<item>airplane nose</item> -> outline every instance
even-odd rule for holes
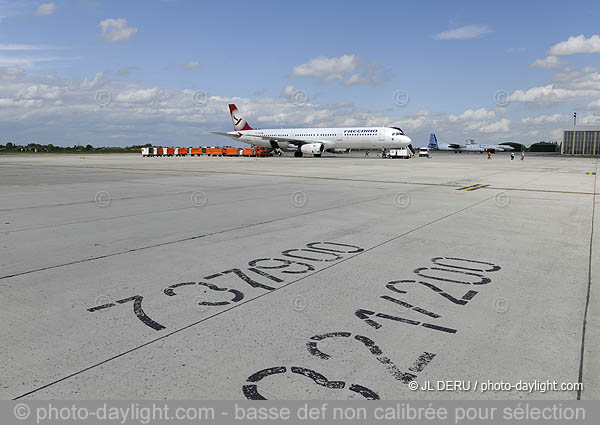
[[[410,137],[406,136],[404,136],[404,140],[406,144],[407,142],[407,146],[409,143],[410,145],[412,141]]]

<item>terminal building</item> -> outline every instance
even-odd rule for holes
[[[582,127],[578,126],[563,130],[563,139],[561,149],[561,154],[566,155],[600,155],[600,127]]]

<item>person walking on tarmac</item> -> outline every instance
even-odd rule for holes
[[[522,149],[520,159],[523,160],[524,160],[525,155],[525,151],[523,150]]]
[[[487,152],[487,157],[489,161],[491,158],[491,152],[489,149]]]
[[[511,160],[514,160],[515,157],[514,152],[511,152],[510,157],[511,155]]]

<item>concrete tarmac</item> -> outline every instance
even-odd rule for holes
[[[597,159],[528,155],[524,161],[499,153],[490,161],[483,155],[434,153],[430,159],[394,160],[341,155],[318,158],[143,158],[137,155],[0,155],[0,396],[4,399],[363,399],[600,399],[600,249],[599,192]],[[459,381],[461,388],[448,388],[447,381]],[[572,385],[582,381],[582,391]]]

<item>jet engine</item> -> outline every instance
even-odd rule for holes
[[[316,157],[320,157],[325,148],[324,144],[322,143],[312,143],[308,144],[304,144],[300,147],[300,151],[304,154],[311,154],[315,156]]]

